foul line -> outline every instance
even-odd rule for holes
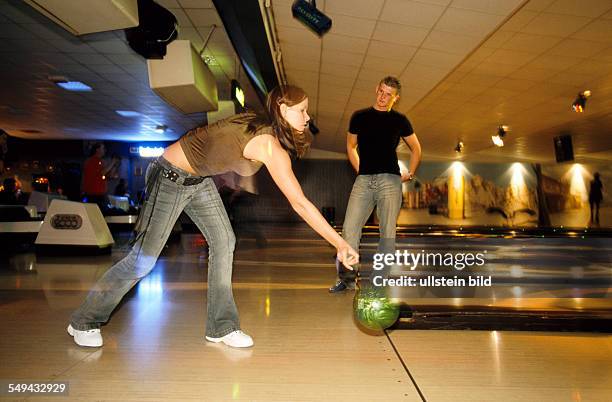
[[[427,402],[426,398],[425,397],[416,382],[409,370],[391,339],[387,330],[383,330],[396,355],[409,377],[417,391],[423,402]]]

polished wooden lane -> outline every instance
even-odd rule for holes
[[[609,401],[612,394],[612,337],[603,334],[569,333],[477,331],[392,331],[390,337],[427,401],[556,401],[592,402]]]
[[[369,401],[421,401],[419,396],[385,337],[368,335],[358,330],[352,321],[352,293],[330,296],[326,290],[335,277],[331,256],[334,251],[319,241],[305,240],[301,242],[272,239],[266,249],[258,249],[248,241],[240,243],[234,275],[234,291],[240,312],[243,329],[255,338],[255,347],[246,351],[204,342],[206,282],[205,266],[206,254],[199,246],[198,237],[187,236],[167,249],[154,271],[131,292],[103,330],[105,345],[101,350],[84,349],[75,345],[65,331],[68,316],[84,297],[86,291],[114,260],[121,257],[126,248],[119,246],[112,256],[86,258],[19,256],[3,267],[0,285],[2,326],[0,330],[2,363],[0,378],[69,380],[71,400],[102,400],[307,401],[324,400]],[[276,264],[260,264],[269,260]]]
[[[200,235],[184,235],[168,245],[154,271],[129,294],[103,330],[105,346],[98,351],[77,347],[64,331],[70,313],[82,300],[87,291],[104,271],[127,251],[126,243],[120,239],[111,256],[83,257],[44,257],[22,253],[0,263],[0,379],[70,380],[70,400],[328,401],[421,401],[420,390],[427,401],[468,401],[477,400],[600,401],[612,393],[612,347],[609,335],[479,331],[391,331],[389,337],[368,335],[357,328],[352,318],[352,293],[329,295],[326,288],[334,282],[333,250],[308,232],[298,230],[291,235],[270,233],[266,248],[257,248],[254,239],[244,238],[238,243],[234,273],[234,292],[241,315],[243,329],[255,338],[255,348],[241,351],[205,342],[206,253]]]

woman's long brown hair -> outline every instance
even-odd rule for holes
[[[310,146],[312,140],[307,130],[301,133],[293,128],[282,116],[280,110],[280,105],[284,103],[289,107],[296,105],[308,98],[304,90],[296,86],[288,85],[282,85],[273,89],[268,95],[266,101],[267,119],[260,116],[250,115],[248,122],[247,130],[254,133],[266,126],[270,127],[282,146],[289,154],[292,158],[300,158],[306,153]]]

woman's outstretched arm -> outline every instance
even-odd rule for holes
[[[326,240],[337,249],[337,257],[348,269],[352,269],[351,265],[356,264],[359,258],[358,253],[331,227],[318,210],[305,196],[292,170],[291,161],[287,153],[281,146],[277,139],[271,135],[260,135],[249,141],[244,151],[244,156],[249,159],[260,161],[265,164],[272,178],[298,215],[310,226]]]

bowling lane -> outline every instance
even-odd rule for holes
[[[475,238],[403,237],[398,239],[396,249],[401,252],[420,253],[480,254],[484,256],[484,265],[480,267],[470,267],[459,270],[448,267],[420,265],[414,269],[405,265],[395,265],[390,273],[395,279],[404,276],[417,278],[434,277],[459,277],[476,276],[491,277],[492,286],[459,286],[446,288],[429,286],[396,286],[391,289],[391,294],[399,301],[410,306],[447,304],[455,307],[463,305],[482,305],[490,307],[510,307],[520,309],[594,311],[610,311],[612,307],[612,239],[608,238]],[[376,250],[377,238],[367,237],[362,252],[366,268]]]
[[[252,350],[234,350],[203,342],[206,283],[206,255],[200,235],[184,235],[167,246],[156,269],[128,295],[108,325],[102,327],[106,345],[100,350],[85,350],[76,346],[64,331],[68,316],[107,268],[127,251],[127,242],[119,238],[111,256],[81,257],[46,257],[20,253],[0,262],[0,357],[0,379],[53,379],[70,381],[72,399],[156,400],[377,401],[422,401],[419,390],[428,401],[517,400],[562,401],[599,401],[611,394],[612,380],[610,336],[584,333],[410,330],[391,330],[388,337],[363,333],[352,319],[352,292],[332,296],[326,289],[334,282],[333,249],[309,231],[291,230],[268,232],[268,247],[258,249],[254,239],[240,238],[237,248],[234,272],[234,290],[244,329],[254,336],[256,344]],[[494,249],[491,242],[478,243],[473,247],[485,245],[502,258],[534,254],[529,267],[538,268],[538,256],[550,251],[550,247],[532,248],[501,238]],[[520,308],[547,308],[575,298],[513,298],[525,304]],[[572,264],[606,264],[606,260],[588,259],[595,246],[588,246],[582,255],[579,249],[571,249]],[[427,246],[429,238],[410,241],[410,245]],[[490,299],[458,298],[449,302],[485,301]],[[584,272],[599,272],[601,268],[591,267]],[[439,243],[456,245],[454,238]],[[510,272],[500,263],[500,272]],[[588,300],[609,302],[601,298]]]
[[[242,326],[255,340],[255,348],[238,350],[204,342],[206,283],[206,253],[202,248],[202,236],[183,236],[180,241],[169,244],[153,272],[136,286],[103,329],[105,346],[100,350],[78,348],[64,331],[69,314],[83,299],[87,291],[112,263],[128,250],[120,240],[111,256],[83,257],[42,257],[31,254],[19,254],[0,264],[0,314],[3,324],[0,328],[0,379],[51,379],[70,382],[70,398],[77,400],[119,400],[298,401],[328,400],[349,401],[422,401],[386,338],[363,333],[354,325],[352,317],[352,293],[331,296],[326,289],[334,280],[332,249],[320,241],[297,239],[269,239],[268,248],[258,249],[253,240],[239,242],[234,273],[234,292],[240,313]]]
[[[604,334],[534,332],[478,331],[430,331],[390,331],[389,336],[418,386],[427,401],[445,402],[468,401],[472,402],[511,401],[609,401],[612,394],[612,337]]]

